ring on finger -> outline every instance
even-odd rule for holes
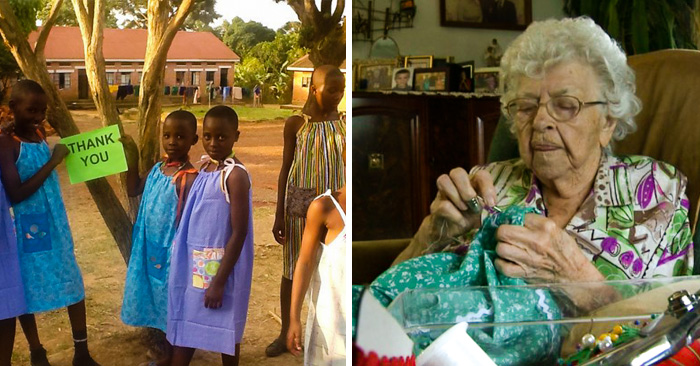
[[[476,214],[481,212],[483,208],[483,207],[478,197],[479,196],[477,196],[470,199],[466,202],[468,209],[469,212]]]

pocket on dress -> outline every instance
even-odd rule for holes
[[[317,197],[317,192],[315,188],[302,188],[290,185],[287,190],[286,209],[287,215],[300,218],[305,218],[310,204]]]
[[[52,249],[51,240],[51,231],[49,217],[50,213],[46,212],[41,214],[25,214],[21,215],[20,220],[21,220],[19,237],[21,237],[22,249],[24,253],[34,253],[38,252],[49,251]]]
[[[224,254],[224,248],[204,248],[201,250],[193,250],[192,255],[193,262],[192,285],[194,288],[203,289],[208,289],[212,279],[218,272],[219,267]]]
[[[164,247],[159,243],[152,243],[147,241],[146,246],[146,260],[147,274],[151,277],[160,281],[165,281],[166,277],[166,273],[169,251],[169,247]]]

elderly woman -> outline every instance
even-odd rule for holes
[[[681,172],[668,164],[641,156],[615,156],[612,152],[612,140],[621,140],[636,129],[633,117],[642,109],[635,95],[635,80],[622,49],[589,18],[536,21],[510,45],[502,60],[502,75],[507,91],[501,98],[502,108],[517,138],[521,158],[474,168],[470,173],[458,167],[437,180],[438,194],[431,206],[431,215],[425,219],[411,244],[397,259],[395,264],[422,254],[448,251],[465,254],[469,246],[469,239],[490,211],[514,205],[537,208],[544,215],[526,214],[523,226],[501,225],[497,232],[495,268],[503,274],[533,282],[571,282],[686,275],[691,273],[693,260],[691,236],[688,218],[688,201],[685,195],[686,179]]]

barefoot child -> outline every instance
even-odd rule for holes
[[[283,160],[278,183],[278,197],[275,221],[272,232],[277,242],[283,245],[283,274],[280,286],[280,297],[282,324],[280,335],[266,349],[266,355],[272,358],[287,351],[286,340],[289,321],[293,274],[299,251],[308,207],[313,199],[329,189],[335,191],[345,184],[344,166],[341,157],[345,131],[345,121],[339,115],[337,108],[344,94],[345,84],[344,76],[337,67],[326,65],[316,68],[312,75],[311,85],[308,99],[302,111],[304,116],[292,116],[285,122]]]
[[[73,365],[97,365],[88,352],[83,280],[73,252],[73,241],[58,181],[58,175],[54,170],[68,153],[66,146],[58,143],[52,154],[44,138],[45,132],[42,126],[47,108],[47,96],[39,84],[31,80],[21,80],[14,85],[9,105],[14,115],[14,124],[11,135],[0,135],[0,169],[2,173],[2,181],[13,208],[21,274],[24,286],[27,314],[19,317],[30,347],[32,365],[48,365],[46,353],[39,340],[34,314],[60,308],[67,307],[73,334],[75,349]]]
[[[143,194],[132,237],[132,250],[127,273],[121,316],[124,323],[129,325],[154,328],[165,332],[167,319],[167,278],[170,262],[170,249],[187,193],[193,182],[197,172],[189,161],[188,153],[198,139],[196,117],[190,112],[178,110],[169,114],[163,123],[161,142],[167,156],[163,161],[155,164],[146,178],[141,178],[138,173],[138,151],[134,142],[130,137],[125,137],[124,142],[128,158],[127,189],[129,196],[133,197]],[[169,351],[166,345],[165,359],[161,360],[162,365],[168,363]]]
[[[240,345],[246,321],[253,263],[253,231],[251,182],[247,170],[233,152],[233,145],[239,139],[238,117],[234,110],[225,106],[215,106],[204,117],[202,137],[203,147],[208,154],[190,191],[174,241],[169,278],[169,288],[167,338],[174,347],[171,366],[188,365],[196,348],[222,353],[222,365],[238,365]]]
[[[345,261],[346,249],[345,210],[346,204],[345,185],[338,192],[329,191],[318,197],[309,206],[300,254],[297,262],[293,285],[290,322],[287,338],[287,348],[297,356],[301,350],[301,324],[300,317],[304,296],[308,290],[309,305],[304,344],[304,364],[308,366],[321,365],[340,366],[346,363],[345,342],[346,338],[345,325]]]

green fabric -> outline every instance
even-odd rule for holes
[[[435,253],[412,259],[391,268],[377,278],[370,286],[371,293],[401,321],[411,316],[411,322],[427,325],[408,335],[414,340],[416,355],[423,350],[445,330],[426,327],[437,324],[453,324],[460,321],[508,323],[512,322],[560,319],[561,312],[550,294],[542,290],[503,288],[490,290],[486,292],[450,290],[468,286],[526,285],[525,280],[508,277],[496,271],[493,262],[495,258],[496,230],[501,224],[522,225],[526,213],[536,213],[536,209],[511,206],[503,212],[487,217],[471,244],[466,256],[450,253]],[[490,328],[469,328],[468,333],[489,355],[499,365],[551,364],[558,358],[560,339],[559,329],[555,326],[506,326],[500,325]],[[416,289],[442,289],[442,291],[424,294],[423,298],[414,297],[417,301],[404,301],[401,307],[389,306],[402,292]],[[353,288],[353,300],[360,297],[355,294],[361,288]]]
[[[488,162],[509,160],[520,157],[517,140],[510,130],[510,125],[505,117],[501,116],[498,123],[490,145],[488,157]]]

